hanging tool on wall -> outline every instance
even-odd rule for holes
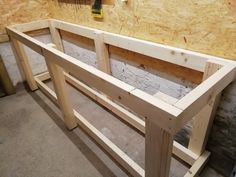
[[[95,0],[93,5],[92,8],[92,13],[93,17],[98,18],[103,18],[103,13],[102,4],[102,0]]]

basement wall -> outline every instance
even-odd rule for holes
[[[16,61],[14,54],[12,50],[11,45],[9,42],[3,42],[5,43],[0,43],[0,54],[2,57],[4,63],[14,86],[16,86],[16,85],[24,80],[24,76],[20,71],[19,67]],[[26,46],[24,46],[26,50],[25,50],[27,55],[29,59],[30,64],[34,75],[42,73],[46,71],[47,71],[47,67],[43,57]],[[50,35],[42,35],[44,36],[40,36],[34,37],[34,38],[46,44],[51,43],[51,39]]]

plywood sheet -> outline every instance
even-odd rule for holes
[[[236,0],[183,0],[179,1],[173,0],[128,0],[128,3],[123,3],[119,0],[114,1],[112,5],[103,5],[105,15],[103,20],[95,20],[91,15],[91,6],[72,3],[61,2],[59,4],[57,0],[50,0],[49,2],[52,17],[59,19],[92,27],[120,34],[174,46],[200,52],[236,60]]]
[[[200,52],[235,60],[236,60],[236,0],[183,0],[179,1],[173,0],[128,0],[128,3],[123,3],[119,0],[104,1],[105,5],[103,7],[105,15],[103,20],[95,20],[91,15],[91,0],[77,1],[73,0],[21,0],[0,0],[0,39],[7,40],[6,33],[4,27],[8,25],[48,18],[55,18],[96,28],[120,34],[174,46]]]

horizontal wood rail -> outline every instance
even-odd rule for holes
[[[209,130],[213,121],[214,113],[222,90],[235,79],[235,62],[229,61],[219,58],[185,50],[128,37],[52,19],[7,27],[6,30],[13,43],[13,47],[22,66],[27,82],[32,90],[39,88],[58,105],[62,112],[66,126],[71,129],[79,125],[117,161],[122,166],[133,176],[160,177],[168,177],[170,168],[171,154],[173,153],[191,166],[185,177],[190,177],[197,176],[209,157],[210,153],[205,150],[205,144]],[[179,100],[159,92],[154,95],[148,94],[138,89],[115,78],[111,75],[110,60],[110,51],[114,47],[125,50],[178,66],[184,67],[194,71],[204,73],[202,81],[199,85],[188,94]],[[145,171],[137,164],[118,147],[100,132],[96,128],[77,112],[73,108],[68,96],[66,88],[66,81],[117,115],[126,122],[145,134]],[[93,40],[98,63],[98,69],[88,65],[64,53],[63,43],[60,32],[61,31],[74,34]],[[30,67],[28,59],[22,46],[24,44],[44,57],[50,72],[34,76]],[[182,146],[174,140],[174,136],[186,123],[192,119],[194,120],[193,131],[188,148]],[[30,31],[40,30],[49,29],[54,44],[46,45],[29,36]],[[42,81],[52,78],[52,80],[55,92],[46,86]],[[141,62],[139,59],[135,62]]]

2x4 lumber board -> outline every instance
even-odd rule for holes
[[[172,153],[176,156],[182,160],[186,163],[190,165],[193,165],[196,160],[198,159],[199,155],[196,154],[189,149],[185,147],[179,143],[175,141],[173,143],[173,149]]]
[[[168,62],[148,56],[135,52],[120,48],[115,46],[109,45],[109,51],[111,58],[117,59],[123,61],[123,63],[125,59],[125,62],[133,64],[133,63],[137,64],[139,68],[146,70],[151,72],[156,71],[163,73],[165,73],[172,76],[176,76],[176,77],[181,79],[190,81],[196,84],[200,84],[202,80],[203,73],[199,71],[198,71]]]
[[[64,121],[68,129],[71,130],[77,126],[73,111],[73,108],[66,89],[66,85],[65,78],[63,73],[63,69],[59,66],[47,60],[48,55],[45,55],[46,61],[50,75],[52,79],[53,84],[58,100],[59,105],[63,115]]]
[[[59,65],[74,75],[78,76],[78,80],[79,79],[91,86],[96,88],[106,94],[106,95],[128,107],[137,113],[144,117],[152,119],[160,126],[167,130],[171,132],[175,132],[175,127],[176,115],[180,114],[181,110],[162,101],[157,99],[152,96],[125,83],[97,69],[82,62],[59,51],[55,49],[44,46],[45,47],[43,50],[46,55],[49,56],[50,60],[56,64]],[[161,117],[156,118],[155,114],[156,115],[161,115]]]
[[[39,79],[41,81],[45,81],[51,79],[51,77],[48,71],[45,72],[40,74],[35,75],[35,77]]]
[[[205,148],[208,137],[214,118],[217,107],[220,100],[221,93],[215,97],[195,116],[193,120],[193,125],[192,134],[191,134],[189,143],[188,148],[196,154],[201,155]],[[218,64],[210,62],[207,62],[205,68],[204,76],[203,77],[203,81],[210,77],[213,74],[219,70],[219,69],[223,66]]]
[[[32,31],[25,32],[25,34],[26,34],[32,37],[38,36],[45,35],[50,33],[49,28],[43,28],[45,29],[40,29]],[[0,34],[0,43],[7,42],[9,42],[9,38],[7,34]]]
[[[203,71],[204,66],[205,64],[205,60],[204,58],[194,54],[195,53],[187,52],[184,50],[168,46],[155,43],[137,39],[129,37],[118,35],[110,33],[104,33],[104,42],[108,44],[135,52],[148,56],[165,61],[189,68],[199,71]]]
[[[78,111],[73,110],[76,121],[83,130],[87,133],[103,148],[124,168],[132,175],[136,177],[144,177],[144,170],[127,155],[118,147],[106,137],[90,123],[81,115],[77,112]],[[45,93],[58,107],[58,102],[56,94],[45,84],[38,78],[36,76],[35,78],[40,89],[42,89],[43,93]]]
[[[227,86],[234,80],[235,76],[235,64],[233,64],[229,63],[229,64],[224,66],[214,74],[207,79],[201,84],[194,89],[184,97],[177,102],[177,103],[173,105],[182,110],[184,111],[178,116],[179,124],[179,128],[180,128],[194,116],[207,104]]]
[[[54,26],[58,29],[66,31],[72,33],[83,36],[88,38],[93,39],[95,38],[95,34],[94,33],[95,29],[94,29],[87,27],[74,24],[70,23],[57,20],[52,20],[54,24]]]
[[[52,101],[59,107],[57,100],[57,97],[55,92],[49,88],[46,84],[42,82],[40,77],[36,76],[35,75],[35,79],[38,86],[41,91]]]
[[[23,32],[27,32],[41,29],[48,28],[49,26],[49,20],[39,20],[41,21],[37,21],[26,23],[14,25],[12,27],[18,31]]]
[[[98,66],[99,69],[104,72],[108,74],[111,74],[110,61],[108,49],[108,46],[104,43],[103,36],[103,32],[99,31],[95,31],[95,47],[97,60]]]
[[[40,29],[32,31],[25,32],[25,34],[26,34],[32,37],[45,35],[50,34],[49,28],[42,28],[44,29]]]
[[[12,39],[20,41],[22,43],[30,48],[36,52],[41,55],[43,55],[42,50],[43,46],[45,46],[45,44],[25,34],[14,29],[10,27],[6,27],[6,30],[8,34],[11,38]]]
[[[21,69],[22,69],[26,80],[28,84],[31,91],[38,89],[36,82],[35,82],[31,67],[29,63],[28,57],[27,56],[25,52],[25,50],[23,46],[20,42],[13,38],[11,38],[13,50],[14,50],[15,57],[17,58],[19,65],[20,63]]]
[[[173,138],[175,137],[159,127],[154,123],[151,120],[147,119],[146,122],[146,126],[145,147],[145,177],[169,177],[170,166],[172,149],[173,145]]]
[[[210,152],[206,151],[196,160],[196,161],[188,171],[185,175],[184,177],[197,177],[198,175],[201,171],[203,167],[204,167],[208,160],[210,155]]]
[[[77,89],[81,91],[91,98],[95,100],[117,115],[127,123],[134,127],[138,130],[144,134],[145,134],[145,122],[135,115],[117,104],[102,94],[89,87],[72,76],[64,72],[65,77],[67,82],[73,86]],[[198,157],[198,156],[188,149],[180,144],[178,142],[174,141],[173,146],[173,154],[174,154],[181,159],[190,165],[191,165],[195,162]],[[47,71],[46,73],[35,76],[38,80],[44,81],[50,79],[50,75]]]
[[[81,47],[87,49],[91,51],[95,51],[95,45],[94,40],[83,36],[72,33],[62,30],[60,30],[60,32],[62,39],[63,40],[67,41],[78,46],[79,47]]]
[[[63,52],[64,52],[64,47],[62,41],[61,34],[60,36],[60,31],[56,28],[55,27],[53,21],[50,21],[49,23],[49,27],[51,35],[52,41],[56,46],[57,49]]]
[[[158,92],[153,95],[153,96],[162,100],[172,105],[176,103],[176,102],[179,100],[173,97],[163,93],[163,92],[158,91]]]

